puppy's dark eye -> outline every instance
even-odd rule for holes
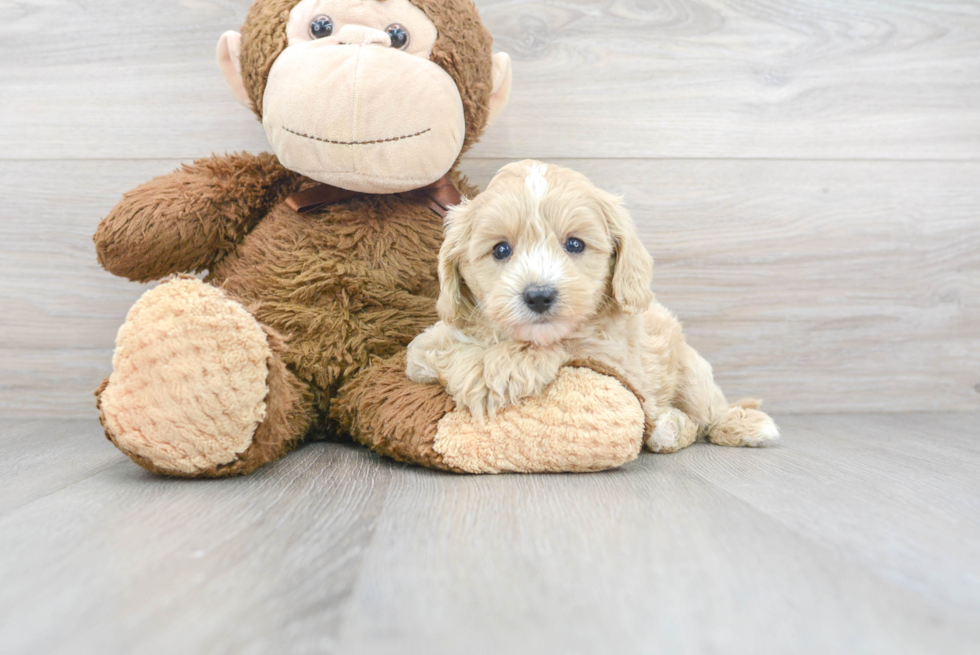
[[[585,248],[584,242],[579,239],[574,237],[569,237],[566,241],[564,245],[565,250],[570,253],[574,254],[578,254],[583,252]]]
[[[500,242],[494,246],[492,252],[494,259],[498,260],[503,260],[508,258],[512,252],[511,246],[505,242]]]
[[[388,26],[385,30],[391,41],[391,47],[398,49],[404,49],[409,44],[409,33],[404,26],[396,23]]]
[[[311,21],[309,31],[310,35],[315,39],[323,38],[332,35],[334,28],[333,20],[328,16],[322,15],[315,18]]]

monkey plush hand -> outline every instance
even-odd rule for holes
[[[457,407],[439,384],[414,384],[405,376],[405,346],[436,319],[437,265],[445,206],[477,192],[455,170],[460,158],[506,104],[512,80],[509,57],[491,52],[491,39],[470,0],[256,0],[241,31],[223,34],[217,47],[218,62],[232,91],[262,122],[275,154],[218,156],[191,164],[130,191],[101,223],[94,238],[99,260],[108,271],[135,281],[167,280],[139,298],[118,333],[112,373],[98,391],[101,418],[109,439],[140,466],[160,473],[190,478],[244,474],[279,457],[310,436],[348,436],[389,457],[426,466],[466,472],[596,470],[620,465],[638,455],[644,427],[639,400],[613,373],[584,361],[563,369],[546,392],[481,424]]]

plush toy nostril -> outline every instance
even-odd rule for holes
[[[549,310],[558,296],[555,287],[528,287],[523,294],[523,298],[527,306],[536,313],[541,314]]]

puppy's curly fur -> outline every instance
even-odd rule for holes
[[[713,378],[711,367],[685,340],[680,324],[670,311],[655,302],[649,287],[654,262],[639,240],[634,223],[617,198],[593,186],[584,176],[568,169],[529,160],[508,165],[499,171],[483,194],[454,208],[447,218],[446,236],[439,258],[440,295],[437,307],[442,320],[417,337],[408,348],[407,375],[416,382],[441,382],[460,406],[467,406],[476,418],[493,413],[502,406],[542,392],[554,380],[563,364],[576,360],[596,360],[617,369],[643,397],[650,430],[645,443],[654,452],[672,452],[686,447],[700,435],[725,446],[759,446],[780,436],[776,425],[752,400],[729,405]]]

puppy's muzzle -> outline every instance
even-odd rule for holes
[[[549,286],[528,286],[523,293],[523,299],[528,308],[532,311],[538,314],[544,314],[552,308],[558,296],[557,290],[553,287]]]

